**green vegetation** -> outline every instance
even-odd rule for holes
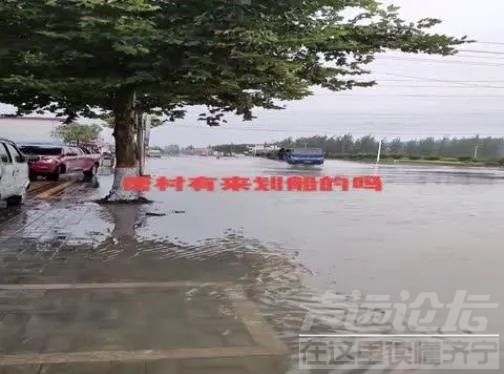
[[[462,164],[498,166],[504,156],[504,138],[481,138],[476,136],[472,138],[444,138],[440,139],[428,138],[416,140],[403,141],[399,138],[383,141],[381,158],[383,162],[395,161],[408,162]],[[301,138],[294,140],[290,138],[278,143],[278,145],[296,147],[315,147],[323,149],[327,158],[353,160],[360,161],[367,160],[372,161],[376,160],[379,142],[376,138],[369,136],[355,139],[350,135],[335,137],[327,137],[317,136],[306,138]]]
[[[428,18],[412,24],[401,20],[396,7],[384,7],[375,0],[297,0],[279,1],[259,0],[247,1],[205,0],[186,1],[128,0],[113,1],[105,0],[10,0],[0,2],[0,102],[15,105],[21,114],[44,110],[62,114],[70,122],[79,115],[91,117],[113,114],[117,164],[121,168],[137,167],[137,154],[134,141],[134,114],[142,112],[162,114],[173,120],[184,115],[183,107],[189,105],[206,105],[210,109],[199,118],[212,127],[224,122],[224,113],[235,113],[247,120],[253,119],[252,108],[280,109],[276,100],[298,100],[310,95],[312,85],[337,91],[374,85],[374,81],[358,80],[376,54],[389,50],[398,50],[408,53],[455,54],[454,47],[467,41],[429,32],[440,21]],[[344,17],[351,8],[354,18]]]
[[[429,138],[417,140],[403,141],[396,139],[391,141],[383,140],[382,145],[381,164],[422,164],[499,167],[504,165],[504,138],[486,138],[474,137],[472,138],[449,138],[437,139]],[[355,139],[350,135],[336,137],[326,137],[316,136],[308,138],[301,138],[294,140],[290,138],[273,144],[280,147],[315,148],[320,148],[324,150],[327,159],[336,159],[363,162],[376,162],[378,147],[378,142],[374,137],[368,136]],[[228,152],[232,148],[235,153],[245,153],[248,147],[252,148],[253,144],[224,144],[212,147],[213,149]]]
[[[82,143],[91,143],[97,140],[102,130],[100,126],[95,124],[91,125],[87,125],[75,123],[66,124],[60,125],[53,131],[52,136],[60,139],[67,143],[81,144]]]

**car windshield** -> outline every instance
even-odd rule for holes
[[[292,154],[295,155],[311,155],[316,156],[324,154],[322,153],[324,152],[320,149],[314,149],[306,148],[308,149],[299,148],[301,149],[296,149],[292,150]]]
[[[21,146],[20,148],[23,153],[26,154],[31,155],[35,155],[54,156],[59,155],[63,152],[61,147],[52,147],[30,146]]]

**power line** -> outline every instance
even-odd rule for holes
[[[464,81],[458,80],[447,80],[444,82],[451,83],[504,83],[504,80],[462,80]],[[425,82],[425,79],[380,79],[379,82],[407,82],[405,83],[412,82]],[[496,88],[500,88],[502,87],[498,87]]]
[[[473,58],[491,60],[496,60],[495,64],[496,63],[500,63],[500,61],[504,60],[504,57],[485,56],[470,56],[463,54],[461,55],[457,55],[457,57],[464,58]],[[479,62],[477,61],[468,61],[471,62]]]
[[[380,97],[378,98],[387,97],[414,97],[437,98],[455,98],[472,99],[485,98],[483,99],[494,98],[499,98],[504,99],[504,95],[451,95],[445,94],[447,95],[439,94],[386,94],[380,93],[376,95],[363,95],[341,94],[332,95],[330,94],[324,94],[321,96],[345,97],[354,97],[358,98],[367,97]]]
[[[490,51],[484,55],[478,55],[477,52],[468,52],[470,51],[463,52],[453,56],[447,57],[439,57],[439,59],[434,59],[429,55],[416,55],[413,58],[411,54],[403,54],[393,53],[377,55],[375,61],[380,59],[389,58],[400,58],[406,60],[416,60],[435,62],[455,63],[460,64],[482,64],[485,66],[488,64],[501,64],[501,62],[504,58],[501,54],[493,55]],[[465,59],[461,61],[459,60],[453,60],[453,58]],[[489,62],[479,60],[490,60]],[[471,60],[465,60],[467,59],[473,59]],[[504,52],[501,53],[504,55]]]
[[[473,44],[477,44],[494,45],[504,45],[504,42],[497,42],[481,41],[477,41]]]
[[[489,88],[501,88],[498,86],[484,85],[465,82],[463,81],[458,81],[438,79],[436,78],[425,77],[406,75],[394,73],[390,73],[377,71],[373,71],[373,73],[402,78],[418,79],[422,79],[423,81],[427,81],[447,83],[452,83],[461,85],[466,86],[474,87]]]
[[[313,125],[314,129],[300,128],[290,128],[286,129],[278,128],[257,128],[243,127],[237,128],[227,127],[224,125],[211,130],[217,130],[245,132],[271,132],[290,133],[294,132],[309,133],[313,133],[314,131],[325,132],[343,131],[341,128],[341,119],[339,123],[333,127],[322,127]],[[438,128],[425,128],[424,124],[407,124],[401,123],[401,133],[417,131],[422,131],[432,133],[446,134],[448,131]],[[199,129],[205,128],[210,129],[210,127],[202,124],[201,126],[191,125],[174,124],[168,127],[174,128]],[[352,125],[348,124],[348,126],[352,126],[352,130],[355,132],[367,133],[370,131],[376,131],[376,128],[370,129],[356,129],[354,124]],[[476,129],[478,130],[464,129],[457,130],[457,133],[482,133],[481,128]],[[378,132],[383,133],[397,134],[399,130],[387,129],[383,129]],[[394,118],[397,119],[406,120],[409,118]],[[382,120],[388,118],[380,118]],[[390,123],[395,125],[397,123]]]
[[[480,62],[472,61],[450,60],[442,60],[428,59],[414,58],[402,57],[384,56],[380,56],[374,61],[384,60],[388,60],[408,62],[413,62],[430,63],[451,64],[456,65],[477,66],[500,67],[504,67],[504,64],[500,63]]]
[[[485,132],[480,129],[476,130],[454,131],[450,131],[439,129],[410,128],[405,132],[403,127],[399,130],[385,129],[378,131],[374,128],[364,129],[356,129],[354,128],[346,130],[345,128],[321,128],[314,125],[312,129],[281,129],[267,128],[263,129],[257,128],[253,129],[239,128],[231,128],[222,126],[212,130],[227,130],[232,131],[274,133],[297,134],[309,134],[313,136],[323,136],[334,135],[342,136],[346,134],[352,134],[356,136],[402,137],[406,137],[414,133],[418,138],[418,133],[423,133],[422,137],[436,136],[443,137],[474,137],[479,136],[480,138],[489,137],[504,137],[504,132]],[[199,126],[172,125],[173,128],[178,127],[191,128],[195,130],[200,130],[205,125]],[[486,135],[491,133],[493,135]]]
[[[489,54],[500,55],[504,55],[504,52],[502,51],[495,51],[483,50],[465,49],[460,49],[457,51],[462,52],[472,53],[479,54]],[[455,55],[458,56],[458,55],[459,54]]]
[[[447,88],[468,89],[475,89],[480,87],[461,86],[453,85],[399,85],[384,85],[379,83],[383,81],[379,81],[377,85],[374,87],[381,87],[394,88],[392,87],[401,88]],[[488,87],[490,90],[490,88],[494,89],[504,89],[504,86],[500,86],[498,87]],[[404,81],[402,82],[406,82],[408,81]]]
[[[444,60],[451,61],[452,58],[477,59],[489,59],[502,60],[504,57],[497,57],[503,55],[504,55],[504,52],[479,50],[461,49],[457,51],[463,53],[458,53],[452,56],[445,56],[443,57],[439,56],[439,58]],[[377,55],[377,57],[383,56],[396,55],[394,57],[405,57],[412,56],[412,54],[408,54],[396,52],[392,52],[390,53]],[[428,58],[432,58],[432,55],[422,54],[415,54],[416,58],[422,58],[426,57]],[[478,54],[484,54],[485,56],[478,56]],[[486,56],[487,55],[494,55],[492,56]],[[477,60],[472,62],[478,62]],[[476,54],[477,56],[471,55]]]

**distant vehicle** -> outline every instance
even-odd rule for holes
[[[101,161],[100,166],[106,168],[113,168],[114,166],[114,155],[110,152],[111,151],[105,150],[101,152]]]
[[[47,145],[43,144],[37,145],[32,144],[28,145],[23,145],[19,148],[28,157],[29,173],[30,180],[35,180],[39,175],[48,178],[46,179],[57,181],[61,174],[67,174],[79,172],[83,173],[86,179],[91,179],[97,172],[99,166],[101,155],[91,153],[89,150],[78,147]]]
[[[325,161],[324,154],[323,150],[318,148],[296,148],[286,150],[282,157],[288,164],[293,165],[323,165]]]
[[[148,157],[153,158],[161,158],[162,156],[162,152],[160,150],[156,149],[150,149],[148,152]]]
[[[29,177],[29,170],[26,158],[19,149],[15,143],[9,140],[0,138],[0,201],[5,201],[9,204],[18,205],[23,202],[30,184]]]

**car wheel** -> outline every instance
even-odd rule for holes
[[[34,173],[29,173],[29,177],[30,181],[34,181],[37,180],[38,175]]]
[[[84,176],[84,180],[85,182],[89,182],[93,180],[93,176],[94,178],[97,174],[98,170],[98,166],[96,165],[95,164],[92,168],[83,172]]]
[[[7,199],[7,201],[8,205],[17,206],[21,205],[24,203],[26,196],[26,190],[20,195],[13,196]]]
[[[60,166],[58,166],[56,170],[50,175],[48,176],[48,180],[54,181],[58,181],[60,177],[60,175],[62,171],[62,167]]]

